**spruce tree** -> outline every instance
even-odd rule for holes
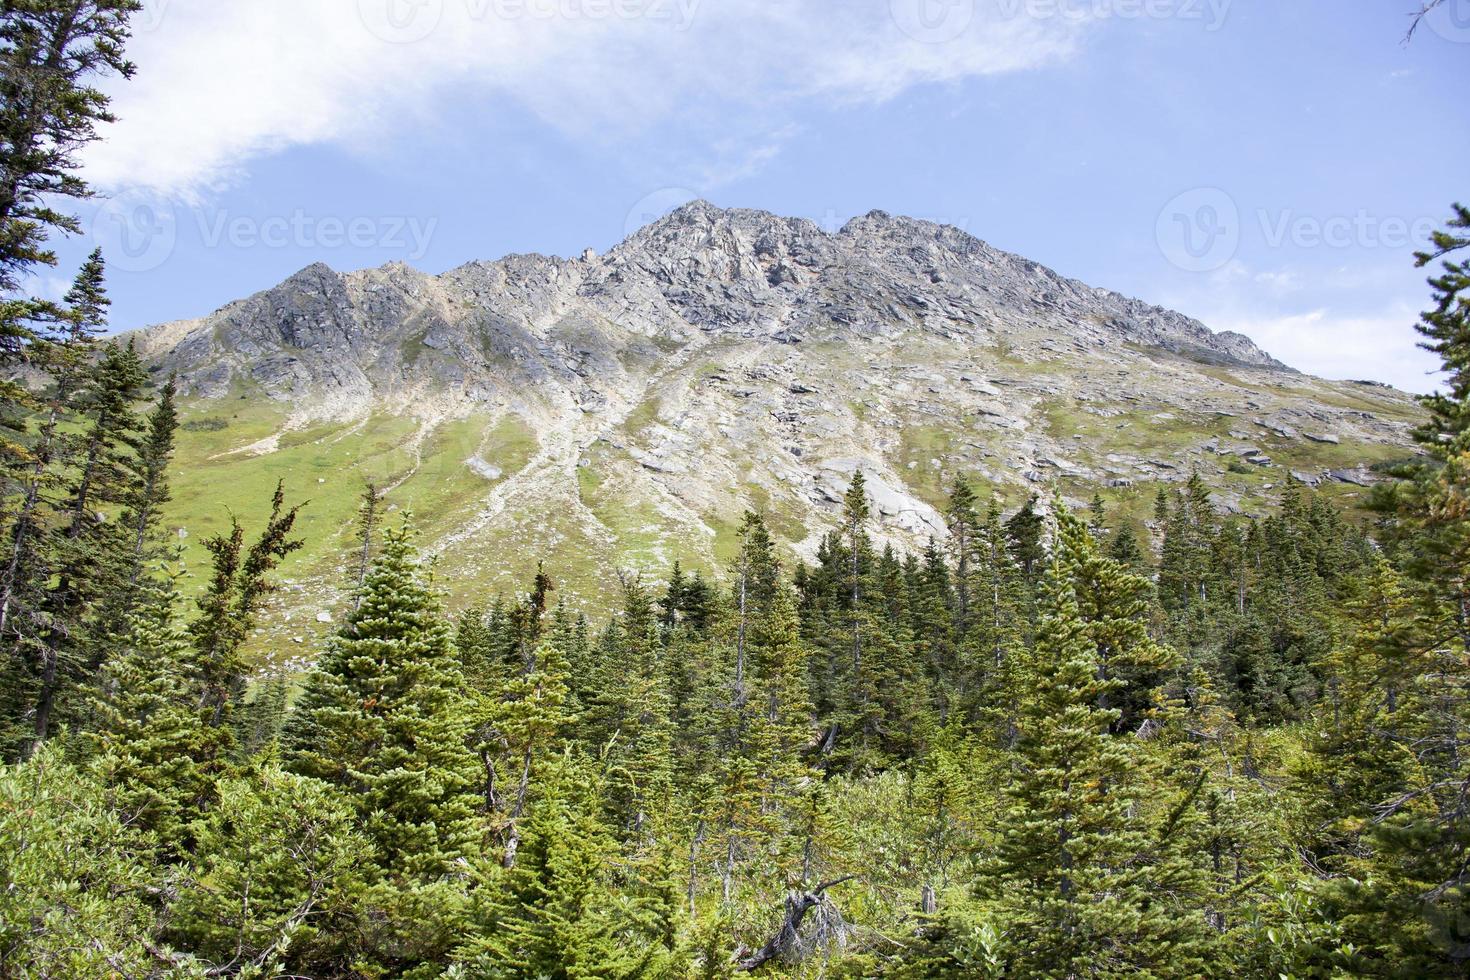
[[[284,736],[285,757],[291,770],[329,783],[349,793],[375,846],[378,863],[408,877],[441,875],[469,852],[477,837],[474,789],[479,766],[466,744],[470,721],[448,628],[438,601],[423,583],[412,545],[412,530],[390,531],[363,588],[361,605],[349,615],[311,676],[287,724]]]
[[[6,531],[6,559],[0,578],[0,639],[8,648],[14,685],[9,693],[14,712],[6,712],[3,745],[11,746],[34,739],[34,720],[23,733],[21,713],[36,703],[42,673],[51,661],[45,640],[49,622],[47,605],[64,524],[57,514],[67,487],[65,470],[75,452],[78,439],[74,433],[78,401],[90,377],[97,335],[105,328],[109,301],[105,288],[105,272],[100,252],[94,252],[84,265],[67,295],[53,336],[38,338],[30,347],[29,356],[50,378],[51,385],[37,414],[42,418],[24,464],[15,474],[16,498],[11,504],[14,514]]]
[[[413,548],[411,528],[390,532],[363,588],[360,604],[350,613],[311,676],[287,723],[282,739],[287,768],[337,787],[353,804],[360,829],[371,843],[374,877],[364,900],[371,913],[390,923],[369,937],[364,955],[381,970],[414,970],[442,963],[463,924],[469,879],[467,862],[480,851],[482,829],[476,792],[481,766],[467,744],[473,722],[443,611],[423,580]]]
[[[1024,663],[1015,776],[1007,790],[1008,806],[1000,820],[995,856],[976,884],[981,899],[1007,922],[1008,971],[1021,975],[1124,977],[1144,972],[1156,976],[1196,976],[1203,968],[1199,952],[1206,932],[1202,919],[1179,890],[1181,863],[1170,851],[1179,845],[1167,824],[1157,832],[1136,816],[1135,752],[1125,737],[1111,734],[1121,713],[1109,705],[1126,685],[1101,671],[1100,640],[1084,617],[1078,586],[1095,557],[1093,541],[1079,522],[1062,514],[1057,549],[1046,576],[1038,641]]]
[[[667,910],[651,902],[635,888],[616,889],[610,869],[618,849],[616,838],[604,821],[602,786],[592,765],[570,753],[549,759],[535,790],[520,855],[471,937],[458,950],[455,976],[482,978],[540,977],[557,980],[587,977],[627,980],[675,976]]]
[[[1434,307],[1423,315],[1417,329],[1425,339],[1421,346],[1440,357],[1448,382],[1446,391],[1433,393],[1421,400],[1432,418],[1417,434],[1418,440],[1432,451],[1442,453],[1470,428],[1470,327],[1470,259],[1447,257],[1470,247],[1470,208],[1457,203],[1446,228],[1434,234],[1432,248],[1415,256],[1420,268],[1444,259],[1438,274],[1429,281],[1434,291]]]
[[[19,497],[8,533],[8,556],[0,586],[0,636],[5,634],[18,599],[23,612],[36,612],[38,591],[50,578],[45,561],[49,557],[47,535],[53,531],[47,512],[59,505],[60,467],[67,462],[75,439],[63,430],[63,423],[72,419],[77,407],[76,401],[88,377],[98,335],[105,329],[110,302],[105,289],[105,268],[100,250],[93,252],[77,276],[65,299],[55,336],[33,342],[29,353],[35,364],[48,375],[52,386],[44,401],[42,420],[35,438],[28,449],[29,463],[17,476]]]
[[[66,527],[57,538],[53,564],[57,580],[40,601],[43,625],[35,636],[20,635],[18,641],[35,649],[39,665],[37,690],[31,712],[36,744],[47,739],[59,704],[63,712],[72,705],[71,693],[91,678],[105,656],[105,631],[116,624],[99,622],[98,611],[117,604],[129,587],[129,535],[120,515],[134,489],[133,470],[143,427],[136,408],[149,389],[147,375],[131,342],[124,346],[109,342],[76,401],[84,431],[77,448],[76,473],[58,515]]]
[[[970,628],[972,603],[971,583],[977,551],[981,546],[981,528],[983,521],[979,513],[977,498],[971,485],[964,478],[957,478],[951,493],[946,515],[949,549],[954,571],[954,630],[963,638]]]
[[[212,727],[226,728],[229,711],[246,690],[246,665],[241,654],[243,646],[267,598],[277,587],[270,575],[282,561],[304,544],[292,536],[301,505],[286,507],[284,482],[278,484],[273,495],[271,514],[258,540],[246,551],[244,528],[232,516],[230,533],[212,537],[204,543],[212,558],[211,579],[203,597],[199,598],[200,616],[190,625],[190,637],[197,655],[201,690],[201,706]]]
[[[187,827],[211,802],[211,781],[220,771],[210,762],[218,756],[215,733],[202,723],[198,709],[198,691],[191,677],[188,640],[176,617],[177,597],[171,579],[149,585],[143,601],[131,615],[128,628],[101,669],[92,740],[95,747],[94,766],[101,784],[108,789],[110,805],[129,825],[151,833],[161,856],[174,858],[189,846]]]
[[[0,7],[0,190],[0,366],[6,369],[0,392],[0,469],[27,468],[31,458],[21,434],[36,403],[22,381],[9,374],[35,340],[35,322],[52,319],[56,313],[50,304],[18,295],[26,280],[39,269],[57,264],[48,242],[57,233],[78,233],[80,225],[75,217],[58,209],[66,202],[89,197],[91,192],[79,173],[81,151],[99,137],[98,126],[112,121],[108,96],[96,84],[110,77],[130,78],[134,71],[123,50],[129,35],[129,16],[141,8],[141,0],[31,0]]]

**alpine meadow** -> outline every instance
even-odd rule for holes
[[[1097,288],[966,232],[962,222],[856,210],[842,222],[714,205],[702,193],[669,202],[578,257],[459,255],[432,274],[397,260],[345,272],[315,256],[297,272],[248,280],[222,268],[271,245],[179,253],[147,268],[83,218],[126,182],[102,162],[158,163],[138,184],[202,210],[213,195],[289,193],[342,201],[359,173],[356,153],[392,133],[481,163],[463,127],[396,102],[423,96],[456,58],[451,88],[483,86],[491,150],[530,172],[549,139],[566,167],[602,172],[625,132],[593,136],[570,127],[606,100],[667,113],[627,132],[680,131],[680,146],[707,142],[736,161],[702,187],[737,187],[831,119],[959,102],[964,85],[1024,86],[1082,56],[1082,27],[1015,4],[966,6],[984,40],[959,49],[906,0],[880,3],[921,79],[883,87],[875,73],[890,52],[839,28],[835,4],[601,19],[583,3],[543,17],[462,14],[454,3],[403,4],[443,13],[438,35],[420,38],[373,4],[0,0],[0,979],[705,980],[754,978],[1470,977],[1470,208],[1443,199],[1426,239],[1389,256],[1413,274],[1418,324],[1402,324],[1434,362],[1429,393],[1412,394],[1269,350],[1246,316],[1214,331],[1199,318]],[[150,81],[151,55],[216,17],[205,62],[222,77],[250,64],[252,83],[167,90],[188,123],[120,141],[166,84]],[[1470,39],[1453,0],[1408,5],[1410,37],[1392,49],[1407,58]],[[745,108],[696,122],[690,71],[739,87],[782,84]],[[551,50],[577,96],[524,64],[545,51],[487,40],[493,24],[578,38]],[[1210,291],[1260,299],[1291,277],[1250,270],[1244,258],[1201,272]],[[748,73],[701,33],[761,21]],[[643,54],[669,72],[683,109],[633,91]],[[815,182],[866,189],[870,170],[842,145]],[[551,210],[560,191],[529,179],[491,192]],[[180,147],[225,146],[194,182],[165,185],[192,160]],[[1431,133],[1398,154],[1445,155],[1463,180],[1460,148]],[[373,158],[366,197],[389,197],[396,158]],[[337,41],[366,23],[396,34],[341,54]],[[831,36],[822,78],[801,80],[807,46]],[[326,118],[340,71],[355,126]],[[1107,37],[1196,29],[1119,21]],[[1033,228],[1029,242],[1087,237],[1069,225]],[[1346,251],[1316,272],[1359,280]],[[1418,179],[1342,164],[1370,184]],[[203,278],[212,314],[178,297]],[[158,56],[158,78],[177,83],[181,62]],[[252,127],[283,111],[296,133]]]

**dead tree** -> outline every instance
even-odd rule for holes
[[[856,877],[856,875],[848,875],[825,882],[808,891],[792,890],[785,900],[785,915],[780,927],[761,949],[741,959],[738,964],[740,971],[751,972],[770,962],[797,958],[823,942],[827,935],[803,940],[801,928],[805,919],[815,908],[829,909],[833,914],[830,927],[818,931],[828,933],[846,928],[840,915],[825,894],[827,890]]]

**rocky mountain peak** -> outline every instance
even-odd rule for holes
[[[1248,507],[1261,488],[1286,477],[1356,486],[1372,479],[1357,462],[1402,456],[1417,409],[1396,391],[1297,376],[1242,336],[1215,333],[1190,317],[1064,277],[949,226],[873,211],[829,232],[812,221],[694,201],[609,249],[571,259],[526,253],[472,262],[435,277],[400,263],[344,274],[319,264],[199,320],[163,325],[142,335],[143,350],[158,366],[179,371],[189,413],[211,419],[212,445],[229,438],[220,421],[252,419],[232,450],[211,450],[210,465],[313,480],[331,489],[354,470],[386,484],[436,528],[434,548],[506,570],[505,551],[554,557],[565,551],[664,568],[673,543],[707,542],[708,554],[682,556],[714,568],[732,530],[721,522],[749,507],[765,511],[781,536],[808,555],[834,519],[846,484],[858,470],[867,476],[880,538],[910,548],[944,535],[943,497],[956,474],[992,486],[1008,500],[1054,487],[1085,499],[1093,486],[1127,488],[1204,473],[1217,486],[1221,507]]]

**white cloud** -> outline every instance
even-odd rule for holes
[[[1419,314],[1410,306],[1398,306],[1370,315],[1336,313],[1324,307],[1297,314],[1234,315],[1206,319],[1213,329],[1242,332],[1283,362],[1314,375],[1337,379],[1368,379],[1385,382],[1407,391],[1424,394],[1436,386],[1437,357],[1417,347],[1419,336],[1414,328]]]
[[[1038,67],[1068,57],[1084,24],[1073,18],[1004,17],[999,0],[729,0],[248,0],[151,0],[129,52],[140,68],[136,79],[117,88],[114,107],[121,120],[88,154],[87,175],[104,189],[143,189],[188,197],[241,178],[258,157],[295,146],[328,144],[366,150],[381,141],[412,139],[415,126],[445,100],[473,96],[490,115],[507,102],[578,138],[611,140],[653,125],[688,122],[696,129],[733,116],[761,120],[751,137],[762,145],[734,152],[736,171],[767,159],[794,106],[809,99],[833,104],[887,100],[916,85]]]

